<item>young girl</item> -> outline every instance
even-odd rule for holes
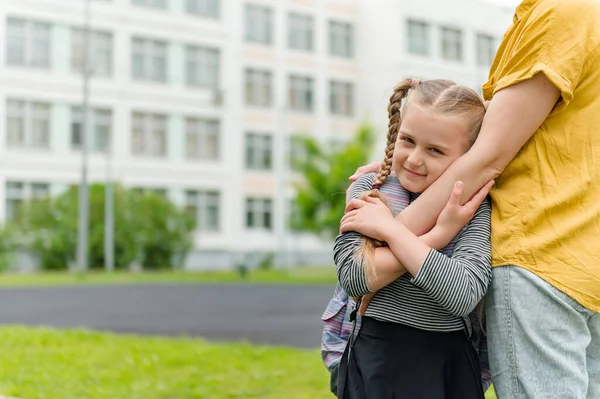
[[[378,227],[372,238],[386,243],[389,247],[363,248],[363,237],[352,230],[353,212],[348,212],[341,221],[341,232],[347,232],[335,239],[334,256],[340,285],[353,298],[377,291],[361,321],[361,328],[356,338],[350,341],[340,365],[337,397],[346,399],[365,398],[393,398],[460,399],[483,398],[479,363],[470,339],[474,327],[469,317],[483,297],[491,278],[490,239],[490,203],[483,200],[470,222],[454,237],[452,206],[457,205],[460,192],[459,184],[434,229],[418,238],[393,218],[401,209],[397,194],[403,187],[408,190],[412,201],[438,178],[448,166],[471,146],[478,133],[486,110],[481,98],[472,90],[444,80],[417,81],[409,79],[396,86],[388,107],[389,127],[385,157],[379,173],[362,176],[350,188],[350,198],[359,198],[369,191],[380,191],[390,208],[378,206],[386,223]],[[442,253],[434,248],[442,248],[450,242]],[[407,99],[401,113],[402,100]]]

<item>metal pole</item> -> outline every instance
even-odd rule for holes
[[[89,219],[88,186],[87,180],[89,131],[89,101],[90,69],[89,51],[90,45],[90,0],[85,0],[84,48],[83,71],[83,102],[82,106],[83,112],[83,121],[81,151],[82,155],[81,174],[81,179],[78,191],[79,195],[78,218],[77,257],[77,271],[84,274],[88,268],[88,237]]]
[[[288,185],[287,176],[289,164],[288,155],[287,114],[287,107],[285,101],[284,101],[280,109],[279,126],[279,146],[282,156],[279,173],[279,181],[280,185],[279,194],[279,201],[280,205],[279,210],[281,214],[279,219],[281,224],[281,231],[279,239],[279,252],[281,265],[285,268],[289,268],[289,255],[287,245],[287,234],[288,212],[287,199]]]
[[[105,223],[104,246],[104,252],[105,270],[108,272],[114,272],[114,199],[112,177],[111,170],[112,142],[114,135],[112,131],[108,139],[106,151],[106,169],[105,198]]]

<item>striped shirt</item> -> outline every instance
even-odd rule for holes
[[[366,311],[366,316],[382,321],[399,323],[424,330],[446,332],[463,330],[465,325],[471,330],[469,315],[484,296],[491,278],[490,218],[492,209],[487,198],[480,206],[472,219],[443,251],[430,250],[418,274],[414,277],[407,273],[377,292]],[[348,232],[337,237],[334,246],[334,259],[337,270],[338,280],[342,288],[352,297],[358,297],[371,292],[368,288],[363,266],[355,254],[361,243],[362,235],[356,232]],[[403,189],[395,175],[390,175],[380,189],[395,216],[404,208],[406,199],[401,193]],[[359,178],[350,188],[350,198],[359,198],[365,191],[369,191],[375,178],[375,174],[367,174]],[[418,196],[414,193],[410,193],[410,202]]]

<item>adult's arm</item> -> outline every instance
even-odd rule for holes
[[[464,187],[461,203],[465,202],[489,181],[500,175],[505,168],[523,146],[532,136],[550,113],[560,97],[560,91],[543,73],[539,73],[531,78],[497,92],[490,103],[478,138],[472,148],[452,164],[441,177],[399,215],[405,225],[416,235],[422,235],[433,227],[438,216],[446,204],[455,181],[464,181]]]
[[[409,228],[418,236],[433,226],[437,215],[442,209],[454,182],[459,180],[464,182],[463,201],[475,193],[483,184],[499,175],[548,116],[561,96],[560,107],[566,107],[572,101],[576,88],[583,77],[587,62],[600,46],[600,37],[597,32],[597,18],[584,16],[597,15],[600,7],[598,1],[584,0],[538,2],[533,6],[528,21],[511,28],[510,36],[500,49],[506,59],[502,57],[494,72],[493,93],[488,93],[492,98],[478,139],[470,151],[454,163],[438,181],[433,185],[416,201],[403,211],[401,217]]]

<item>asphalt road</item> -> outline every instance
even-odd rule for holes
[[[39,326],[68,327],[81,327],[123,333],[200,336],[212,340],[220,341],[245,340],[255,343],[304,347],[319,347],[322,326],[320,317],[333,291],[334,286],[324,285],[309,286],[291,285],[173,285],[97,286],[26,288],[0,289],[0,324],[21,324]]]

